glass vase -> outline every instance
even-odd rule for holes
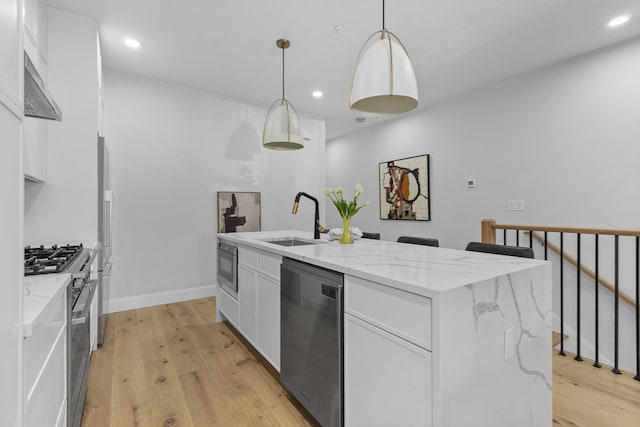
[[[339,243],[344,244],[350,244],[354,243],[353,235],[351,231],[350,223],[351,219],[350,217],[343,217],[342,220],[343,226],[342,233],[339,239]]]

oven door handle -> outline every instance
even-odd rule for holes
[[[95,279],[87,282],[84,286],[78,298],[73,310],[72,315],[72,324],[75,325],[82,324],[86,322],[89,314],[90,307],[90,303],[97,288],[98,282],[99,280]]]

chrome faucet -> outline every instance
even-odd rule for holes
[[[299,202],[301,196],[308,198],[315,203],[315,209],[314,230],[314,239],[320,239],[320,232],[322,232],[326,229],[319,223],[319,204],[318,200],[314,197],[304,192],[298,192],[295,198],[294,203],[292,209],[292,214],[296,214],[298,210]]]

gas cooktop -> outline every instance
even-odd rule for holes
[[[30,275],[57,273],[62,273],[83,251],[83,244],[75,245],[68,244],[63,246],[53,245],[47,248],[43,245],[36,247],[28,246],[24,248],[24,272],[25,276]]]

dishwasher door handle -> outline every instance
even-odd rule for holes
[[[339,289],[339,288],[332,286],[324,284],[322,284],[322,288],[321,291],[322,295],[323,295],[335,301],[336,300]]]

